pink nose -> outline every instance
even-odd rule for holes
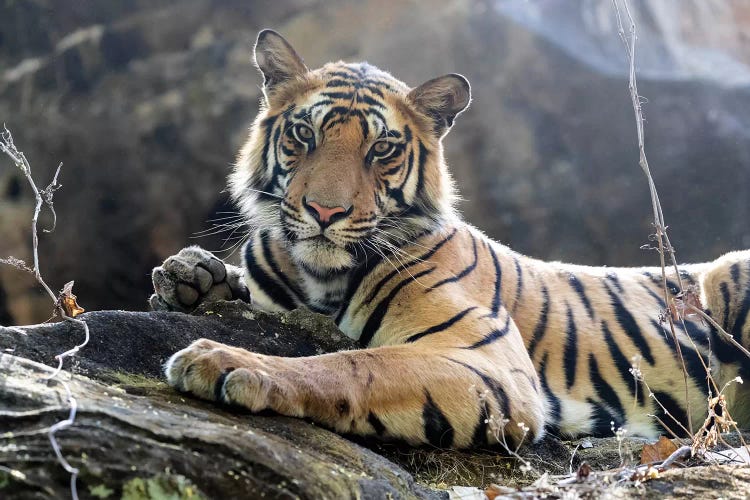
[[[322,225],[328,225],[347,216],[351,209],[346,209],[340,206],[334,207],[329,207],[323,206],[314,201],[310,201],[304,200],[304,204],[309,213]]]

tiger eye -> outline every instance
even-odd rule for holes
[[[298,128],[298,133],[300,137],[301,138],[307,140],[311,139],[314,135],[312,130],[308,127],[303,125],[299,125]]]
[[[392,147],[390,143],[386,141],[381,141],[374,144],[373,151],[377,154],[383,154],[389,151],[391,147]]]

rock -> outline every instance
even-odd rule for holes
[[[75,424],[56,435],[69,462],[81,470],[77,488],[84,498],[91,498],[96,489],[132,495],[148,488],[153,496],[154,483],[164,490],[164,483],[178,490],[190,487],[194,495],[208,498],[377,498],[441,498],[440,494],[421,487],[413,482],[410,475],[389,461],[330,432],[298,420],[278,417],[271,419],[227,411],[182,397],[159,384],[147,384],[136,396],[124,390],[77,375],[68,382],[79,406]],[[0,370],[4,375],[0,393],[0,422],[4,431],[0,438],[0,463],[21,473],[22,477],[5,474],[0,483],[2,498],[60,498],[68,496],[69,479],[52,454],[46,432],[39,432],[67,415],[66,395],[62,385],[43,380],[51,369],[32,361],[6,354],[0,358]],[[177,498],[192,498],[186,494]]]
[[[316,355],[334,351],[357,348],[355,342],[341,333],[329,318],[302,310],[283,314],[270,314],[250,309],[249,305],[238,300],[233,302],[220,302],[202,305],[191,315],[169,312],[143,312],[111,311],[86,313],[78,317],[89,325],[90,339],[81,356],[76,357],[75,372],[106,381],[108,372],[122,372],[157,378],[162,377],[162,366],[169,356],[200,338],[206,338],[266,354],[291,357]],[[0,350],[48,364],[55,365],[55,355],[83,341],[85,335],[79,326],[71,322],[60,322],[24,327],[0,328]]]
[[[107,3],[84,1],[60,10],[53,0],[19,0],[0,17],[0,120],[8,124],[44,186],[61,160],[64,164],[56,205],[60,221],[55,235],[42,235],[41,258],[44,275],[58,285],[75,278],[78,296],[87,309],[144,309],[150,288],[149,269],[180,248],[229,208],[222,193],[229,166],[258,107],[260,77],[250,63],[252,40],[260,27],[273,27],[286,35],[312,67],[337,58],[369,60],[413,85],[445,72],[460,71],[473,83],[474,105],[462,115],[447,140],[447,156],[463,196],[461,209],[470,221],[517,250],[541,258],[610,265],[656,264],[655,253],[639,250],[651,231],[647,184],[637,164],[634,121],[626,84],[626,61],[616,32],[611,0],[525,2],[457,0],[437,8],[426,2],[346,2],[205,0]],[[647,152],[680,261],[708,260],[728,250],[750,247],[747,222],[750,217],[750,52],[746,1],[729,0],[707,9],[702,0],[679,2],[631,2],[639,27],[638,63],[641,93],[650,101],[645,105]],[[3,166],[0,170],[0,254],[29,259],[31,193],[17,171]],[[49,317],[49,306],[29,278],[0,266],[0,286],[6,290],[5,308],[0,298],[0,324],[40,322]],[[193,241],[218,250],[228,232]]]
[[[353,342],[313,314],[268,315],[249,309],[248,305],[237,302],[206,305],[193,316],[176,313],[93,312],[80,316],[90,326],[90,342],[73,361],[74,378],[64,373],[79,407],[75,425],[57,434],[63,450],[73,466],[82,468],[78,488],[88,498],[96,488],[131,494],[145,489],[190,488],[208,498],[268,497],[273,498],[440,498],[444,495],[415,484],[410,474],[388,460],[329,431],[297,419],[251,415],[235,409],[231,411],[178,394],[161,381],[161,364],[170,354],[203,336],[273,355],[300,356],[353,347]],[[50,369],[26,357],[50,363],[54,355],[82,340],[79,328],[68,322],[21,328],[0,328],[0,429],[0,463],[23,473],[24,479],[6,475],[0,478],[0,494],[3,498],[66,497],[69,479],[52,454],[46,432],[39,432],[67,415],[66,391],[60,384],[43,380]],[[316,324],[316,330],[304,330],[299,324]]]
[[[446,498],[466,493],[477,494],[493,483],[501,485],[494,490],[524,494],[598,494],[611,488],[604,478],[626,464],[638,464],[643,439],[592,438],[566,443],[550,436],[535,444],[528,444],[517,451],[531,465],[528,472],[501,447],[481,450],[440,450],[340,436],[303,420],[267,414],[253,415],[240,409],[217,406],[174,391],[164,383],[160,368],[168,356],[201,336],[270,355],[301,356],[355,348],[354,342],[340,333],[328,318],[303,310],[285,314],[268,314],[251,310],[247,304],[237,301],[202,305],[192,316],[180,313],[105,311],[79,315],[90,326],[90,342],[65,364],[68,369],[62,375],[77,402],[76,424],[56,433],[64,454],[82,472],[77,485],[83,499],[109,494],[128,498],[154,498],[157,492],[182,498],[290,497],[309,498]],[[46,379],[55,356],[83,340],[79,326],[64,322],[19,328],[0,328],[0,498],[55,498],[67,496],[69,477],[56,460],[45,429],[68,416],[69,406],[64,386]],[[649,481],[639,490],[627,481],[616,492],[622,498],[710,489],[712,483],[692,481],[691,476],[670,471],[657,481]],[[593,471],[589,482],[558,486],[556,482],[585,461]],[[727,464],[716,471],[719,491],[735,494],[727,484],[736,469]],[[731,446],[739,446],[737,436],[724,436]]]

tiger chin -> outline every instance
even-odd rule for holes
[[[711,367],[714,396],[730,379],[745,377],[750,365],[710,324],[693,315],[675,326],[677,345],[662,320],[666,308],[659,270],[648,268],[602,268],[543,262],[515,253],[461,220],[453,208],[455,193],[440,142],[471,101],[470,85],[463,76],[451,73],[412,88],[370,64],[335,62],[312,71],[282,36],[267,29],[258,35],[254,59],[264,78],[262,106],[229,180],[231,194],[251,227],[242,268],[226,265],[199,247],[188,247],[153,270],[152,308],[189,311],[205,300],[241,298],[268,312],[305,307],[332,316],[344,333],[360,342],[362,349],[301,358],[266,356],[203,339],[171,356],[164,369],[171,385],[205,399],[310,419],[341,432],[443,447],[465,447],[538,440],[547,432],[558,436],[609,435],[613,426],[650,438],[667,431],[680,435],[704,422],[708,384],[704,364]],[[673,297],[681,285],[699,295],[706,314],[744,346],[750,346],[750,251],[730,253],[711,263],[687,265],[666,277]],[[732,416],[741,426],[750,423],[750,399],[741,384],[730,384],[724,391]],[[688,373],[684,381],[680,350]]]

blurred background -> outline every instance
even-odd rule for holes
[[[40,188],[47,185],[59,161],[64,163],[55,203],[58,215],[57,232],[41,235],[40,253],[43,274],[54,289],[73,279],[80,303],[89,310],[109,308],[144,310],[151,290],[150,269],[187,244],[196,242],[211,250],[229,249],[235,240],[222,243],[226,235],[194,237],[230,208],[223,190],[232,161],[257,110],[262,80],[251,63],[251,47],[258,30],[270,26],[285,35],[312,68],[333,59],[368,60],[413,86],[446,72],[460,72],[472,82],[474,101],[447,138],[447,157],[464,199],[460,207],[467,220],[520,252],[541,258],[607,266],[657,264],[657,254],[639,248],[649,240],[651,214],[647,185],[638,163],[634,119],[627,87],[627,64],[610,0],[449,0],[443,1],[345,0],[0,0],[0,117],[30,161]],[[637,53],[640,92],[645,98],[647,152],[680,262],[706,260],[730,250],[750,247],[750,3],[745,0],[660,0],[631,2],[640,31]],[[33,196],[22,176],[4,156],[0,160],[0,255],[28,259]],[[52,306],[30,278],[7,266],[0,266],[0,325],[47,320]]]

